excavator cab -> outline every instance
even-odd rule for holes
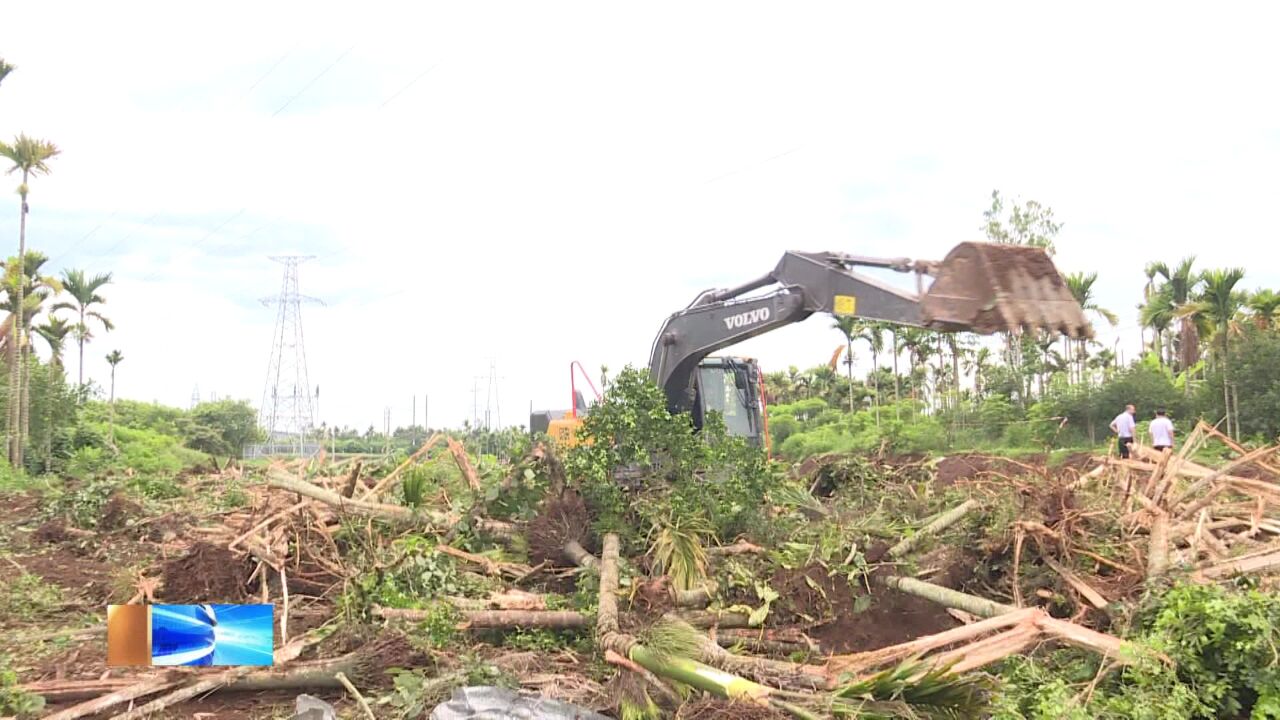
[[[730,435],[746,438],[752,445],[759,447],[764,444],[764,414],[760,388],[761,379],[759,367],[754,359],[733,357],[707,357],[699,363],[694,385],[694,401],[691,414],[695,428],[701,429],[708,413],[713,412],[720,414]]]

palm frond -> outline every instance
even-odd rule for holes
[[[989,704],[989,693],[992,689],[992,681],[984,675],[976,674],[959,675],[951,673],[949,668],[909,660],[872,676],[845,684],[836,690],[835,697],[847,701],[865,701],[871,703],[901,703],[918,716],[929,718],[960,718],[983,717]]]
[[[60,154],[60,149],[52,142],[32,138],[20,132],[12,144],[0,143],[0,156],[9,160],[13,164],[8,173],[20,172],[24,175],[37,175],[49,173],[48,161]]]
[[[661,522],[655,526],[653,542],[650,551],[656,573],[668,575],[679,590],[690,590],[702,586],[706,581],[708,569],[708,557],[705,549],[707,540],[711,539],[712,533],[709,523],[698,517],[679,517]]]

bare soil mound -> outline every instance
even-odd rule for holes
[[[32,535],[32,539],[38,542],[52,544],[64,542],[71,540],[73,536],[62,522],[57,520],[51,520],[40,526]]]
[[[807,633],[819,643],[823,651],[837,654],[872,650],[896,644],[955,627],[957,623],[939,606],[926,600],[875,585],[868,598],[865,590],[855,590],[843,576],[830,576],[821,566],[811,566],[802,570],[777,570],[771,578],[771,586],[781,595],[779,619],[788,624],[818,624]],[[856,611],[857,605],[870,603],[861,613]]]
[[[250,569],[247,562],[235,557],[227,548],[202,542],[193,546],[186,555],[169,561],[164,566],[162,575],[163,585],[157,596],[166,601],[176,603],[237,603],[246,597],[246,587]]]
[[[141,507],[135,503],[126,499],[121,493],[117,492],[112,494],[102,508],[97,527],[101,530],[112,531],[124,528],[130,519],[141,515],[142,511]]]

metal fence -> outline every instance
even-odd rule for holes
[[[245,448],[245,459],[251,459],[273,457],[312,457],[318,454],[322,447],[319,443],[308,442],[300,444],[296,442],[279,441],[277,442],[251,445]]]

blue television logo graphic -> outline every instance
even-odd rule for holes
[[[271,665],[273,657],[273,604],[238,605],[226,604],[204,604],[200,605],[151,605],[152,665],[181,666]]]

